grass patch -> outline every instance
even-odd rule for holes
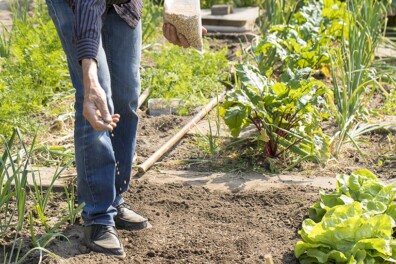
[[[165,45],[158,49],[144,53],[145,57],[153,62],[154,66],[145,68],[142,72],[142,87],[151,89],[151,98],[164,98],[168,99],[175,98],[179,98],[184,101],[184,105],[179,114],[189,114],[192,109],[197,106],[205,103],[225,88],[222,82],[226,81],[229,75],[227,66],[228,62],[226,58],[227,49],[222,49],[218,51],[208,51],[201,54],[192,49],[185,49],[172,45]]]

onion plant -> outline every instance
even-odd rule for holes
[[[35,137],[30,147],[26,146],[22,137],[18,129],[14,129],[9,141],[1,134],[0,138],[3,144],[0,148],[4,153],[0,158],[0,236],[8,235],[13,228],[15,232],[10,249],[4,250],[4,259],[3,263],[23,263],[30,254],[34,251],[39,251],[40,261],[44,253],[56,257],[56,255],[50,252],[45,248],[50,242],[58,237],[65,237],[57,231],[72,217],[75,219],[76,215],[80,212],[84,204],[81,205],[76,208],[71,207],[66,215],[59,218],[57,222],[51,226],[47,223],[46,210],[47,205],[51,197],[53,187],[56,180],[64,168],[57,170],[49,187],[44,191],[40,183],[40,179],[39,174],[35,174],[31,167],[30,161],[34,149]],[[32,243],[34,247],[27,252],[22,251],[24,242],[20,235],[25,231],[30,231]],[[37,223],[41,223],[45,230],[45,232],[39,236],[34,232],[33,225],[37,227]],[[34,219],[32,209],[25,207],[29,200],[33,200],[33,209],[37,212],[38,218]],[[33,178],[33,187],[28,186],[28,178]],[[74,191],[67,198],[74,202]],[[25,221],[29,218],[29,224]],[[26,230],[29,225],[30,230]],[[31,188],[30,192],[27,191]]]
[[[220,144],[221,138],[220,140],[221,123],[220,108],[217,104],[214,114],[211,117],[208,112],[207,118],[207,122],[209,130],[205,133],[201,131],[200,130],[198,126],[196,127],[198,131],[198,135],[195,139],[197,146],[202,149],[205,153],[213,157],[215,155],[219,153],[220,149],[219,142]],[[215,124],[213,126],[212,118],[210,118],[214,116],[214,122]],[[216,98],[219,100],[219,97]]]
[[[265,11],[265,15],[261,16],[261,24],[260,29],[262,34],[266,34],[271,25],[284,25],[288,24],[293,15],[298,8],[299,4],[303,2],[302,0],[264,0],[261,2],[260,9]]]
[[[0,34],[0,57],[8,57],[9,55],[10,45],[10,41],[8,36],[7,35],[7,30],[3,25],[2,27],[2,31]]]
[[[12,20],[15,21],[19,20],[25,23],[27,22],[27,19],[29,15],[29,0],[12,0],[10,4],[10,8],[12,15]]]
[[[365,103],[368,103],[371,95],[376,86],[375,70],[371,67],[374,59],[374,52],[379,42],[384,22],[383,17],[386,13],[386,6],[380,1],[363,0],[363,1],[354,0],[349,2],[349,13],[355,16],[349,15],[349,23],[344,29],[344,35],[341,41],[341,48],[335,51],[332,61],[332,75],[334,91],[335,109],[335,115],[338,127],[338,131],[333,136],[331,142],[333,145],[333,155],[338,156],[342,145],[347,142],[352,142],[360,152],[357,142],[360,135],[372,131],[379,126],[357,124],[358,120],[365,115]]]
[[[0,210],[4,215],[3,222],[1,226],[1,233],[7,233],[11,227],[15,228],[17,232],[21,230],[23,226],[25,211],[26,197],[27,169],[28,163],[23,157],[27,152],[26,146],[22,144],[23,148],[21,152],[20,150],[16,155],[12,155],[12,147],[17,136],[22,143],[22,137],[17,128],[12,135],[8,142],[1,134],[0,136],[3,142],[4,153],[0,162],[0,182],[2,190],[0,198],[1,202]],[[13,222],[14,216],[18,219]]]

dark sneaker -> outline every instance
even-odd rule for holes
[[[117,207],[116,206],[117,211],[117,215],[114,218],[115,223],[117,228],[121,228],[131,230],[139,230],[151,227],[152,226],[148,223],[148,219],[147,219],[128,208],[125,204],[122,204]]]
[[[96,225],[84,226],[84,236],[85,242],[88,248],[95,252],[102,253],[113,256],[119,258],[124,258],[126,254],[125,253],[121,242],[116,231],[115,227],[95,224]]]

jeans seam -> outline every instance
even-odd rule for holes
[[[87,171],[86,160],[87,160],[86,156],[87,154],[85,150],[84,153],[84,174],[85,174],[84,176],[87,183],[88,188],[92,198],[93,204],[93,209],[97,208],[96,207],[96,202],[95,197],[93,194],[92,190],[91,183],[88,179],[87,175],[88,175]],[[83,146],[85,147],[86,129],[87,125],[87,121],[84,117],[84,127],[83,132],[84,130],[83,139]],[[91,222],[94,223],[94,221]]]

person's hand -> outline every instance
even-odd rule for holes
[[[99,130],[107,130],[112,131],[117,125],[115,124],[119,121],[120,117],[118,114],[110,115],[107,104],[106,95],[100,84],[98,80],[97,69],[97,64],[95,60],[91,59],[83,59],[82,62],[84,85],[84,94],[83,111],[83,115],[88,121],[94,129]]]
[[[186,48],[190,47],[190,45],[185,37],[181,34],[177,33],[177,31],[175,27],[172,24],[168,23],[164,23],[163,26],[163,34],[166,39],[171,43],[175,45],[182,46],[180,47]],[[202,27],[202,33],[203,35],[207,34],[207,32],[206,28]]]

